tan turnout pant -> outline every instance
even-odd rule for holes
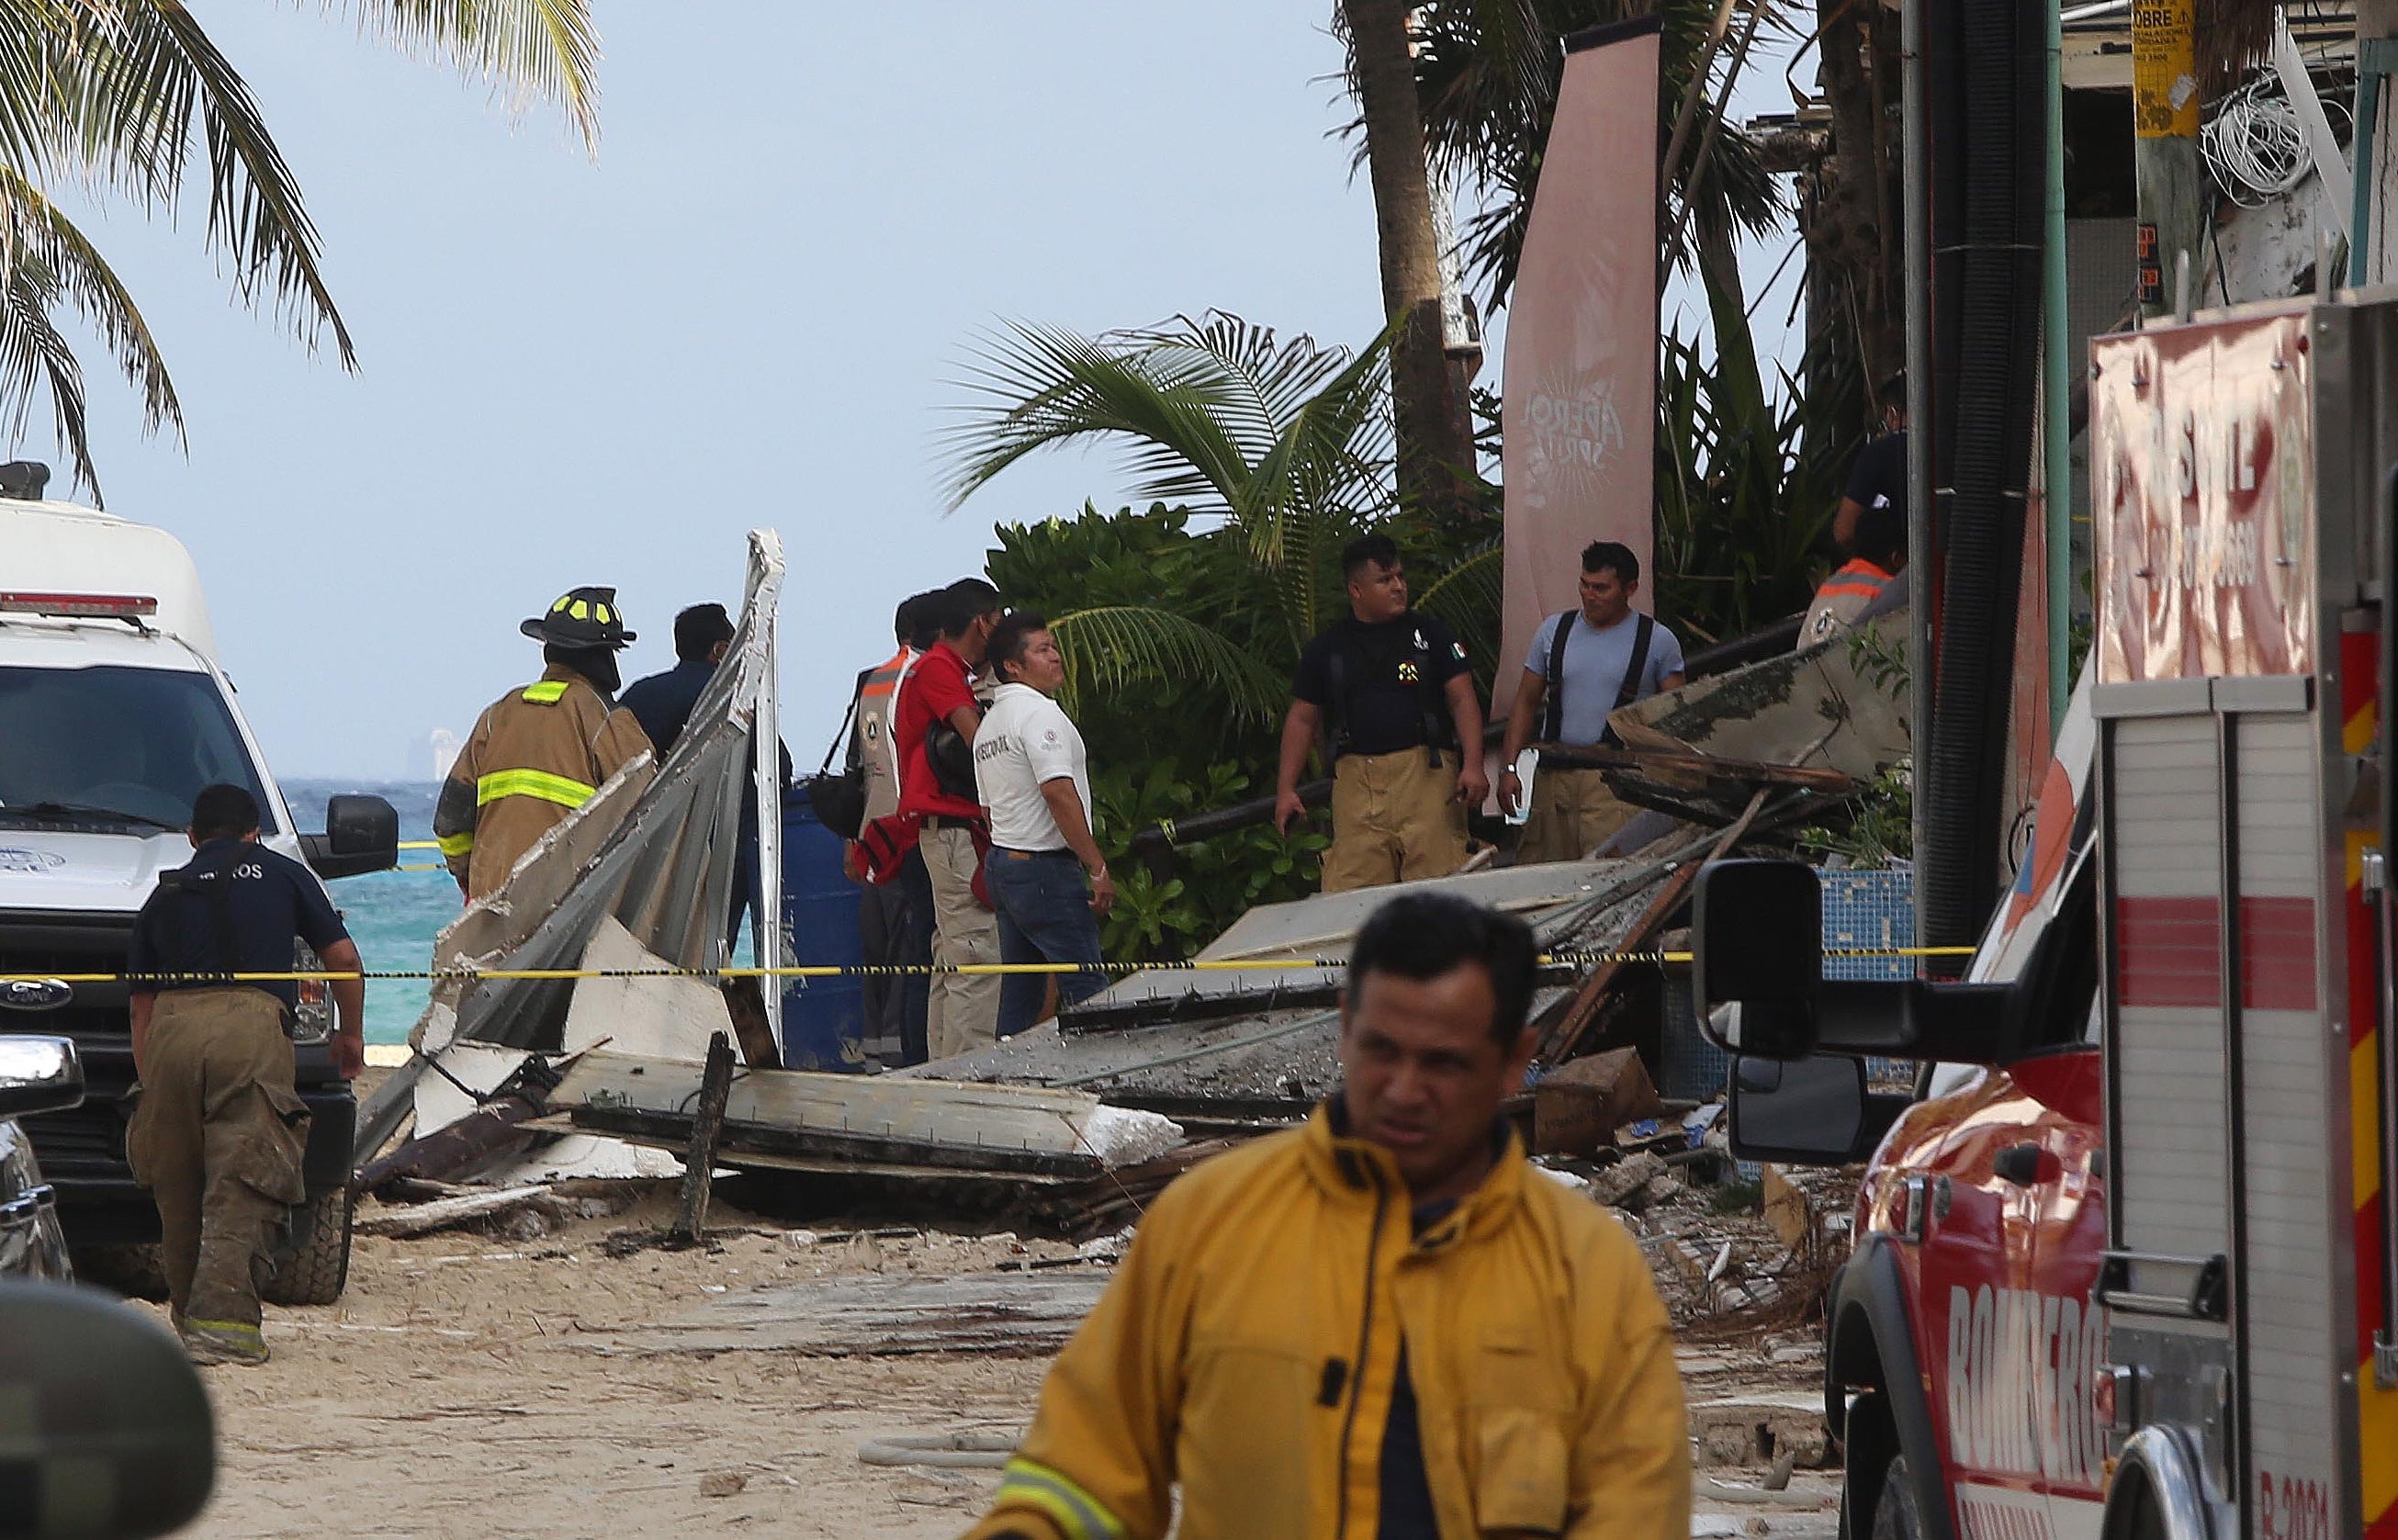
[[[940,827],[923,831],[920,840],[935,898],[935,931],[932,961],[936,965],[998,964],[1001,958],[997,916],[973,894],[972,884],[978,862],[971,829],[944,821]],[[975,1051],[996,1042],[1002,976],[997,974],[963,975],[936,973],[930,985],[927,1036],[930,1057],[938,1059]]]
[[[309,1115],[295,1091],[293,1050],[282,1028],[280,1002],[259,989],[233,986],[166,991],[157,995],[145,1042],[143,1082],[128,1133],[128,1158],[137,1180],[152,1190],[161,1217],[163,1266],[177,1319],[216,1331],[256,1331],[263,1318],[258,1292],[271,1270],[268,1250],[304,1193],[302,1160]]]
[[[1464,809],[1454,800],[1460,762],[1454,754],[1443,753],[1435,765],[1421,747],[1379,756],[1345,755],[1337,763],[1332,801],[1334,835],[1323,863],[1322,891],[1327,893],[1452,874],[1468,855]]]
[[[1619,800],[1606,784],[1602,770],[1543,767],[1534,775],[1531,810],[1520,837],[1516,864],[1583,859],[1637,814],[1638,809]]]

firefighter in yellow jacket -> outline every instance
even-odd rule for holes
[[[1527,1028],[1535,946],[1524,924],[1447,894],[1394,898],[1360,931],[1350,965],[1340,1049],[1345,1084],[1303,1130],[1256,1141],[1193,1169],[1152,1204],[1115,1279],[1050,1372],[1035,1420],[974,1540],[1151,1540],[1166,1533],[1179,1485],[1182,1540],[1309,1536],[1424,1540],[1524,1534],[1594,1540],[1685,1540],[1691,1495],[1683,1403],[1666,1317],[1637,1246],[1608,1212],[1535,1172],[1498,1106],[1520,1083],[1537,1039]]]
[[[450,771],[437,803],[432,827],[441,851],[469,903],[499,888],[519,857],[626,765],[653,748],[634,716],[613,705],[620,680],[615,654],[637,636],[626,627],[612,587],[577,587],[558,598],[545,615],[520,623],[523,635],[544,643],[545,670],[537,682],[504,696],[485,709]]]

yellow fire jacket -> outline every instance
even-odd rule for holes
[[[536,683],[503,697],[485,709],[450,771],[438,799],[432,826],[451,871],[464,877],[470,901],[499,888],[519,858],[633,758],[652,749],[637,719],[628,712],[613,709],[592,685],[572,670],[553,663]]]
[[[974,1540],[1145,1540],[1166,1533],[1172,1485],[1181,1485],[1181,1540],[1307,1536],[1373,1540],[1379,1521],[1379,1455],[1404,1342],[1431,1494],[1444,1540],[1512,1533],[1592,1540],[1686,1540],[1691,1494],[1685,1413],[1666,1317],[1637,1246],[1609,1212],[1533,1172],[1515,1137],[1483,1185],[1420,1237],[1412,1234],[1407,1191],[1385,1151],[1337,1134],[1328,1104],[1302,1130],[1258,1141],[1195,1168],[1152,1204],[1112,1284],[1049,1373],[1035,1421]]]

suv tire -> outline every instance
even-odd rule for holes
[[[109,1290],[128,1298],[165,1303],[169,1296],[158,1244],[153,1243],[118,1243],[74,1247],[70,1252],[74,1280]]]
[[[1872,1540],[1923,1540],[1925,1532],[1906,1457],[1902,1454],[1893,1456],[1887,1465],[1873,1522]]]
[[[264,1302],[280,1306],[322,1306],[336,1303],[344,1292],[352,1244],[353,1199],[345,1184],[292,1211],[293,1245],[275,1252],[276,1270],[261,1292]]]

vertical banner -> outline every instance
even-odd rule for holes
[[[1655,16],[1571,35],[1556,107],[1509,305],[1503,368],[1504,602],[1499,699],[1512,699],[1514,678],[1542,618],[1578,604],[1579,552],[1595,539],[1621,542],[1640,559],[1644,582],[1639,609],[1652,608],[1654,389],[1658,353],[1658,114],[1660,42]]]

